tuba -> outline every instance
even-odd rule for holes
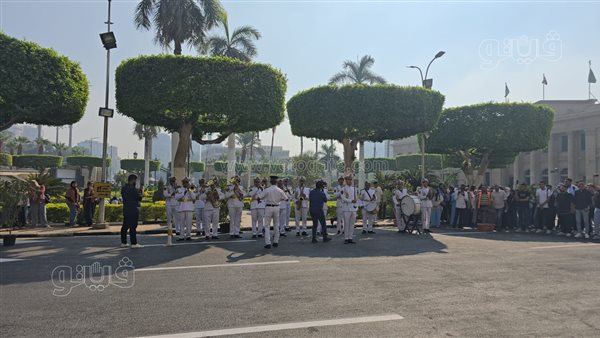
[[[208,183],[209,189],[206,193],[206,200],[215,208],[220,208],[221,203],[218,191],[216,190],[215,183],[212,179]]]

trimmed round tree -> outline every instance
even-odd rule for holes
[[[66,160],[68,165],[75,166],[82,168],[88,168],[88,180],[91,180],[93,167],[102,168],[102,158],[94,156],[70,156],[66,158]],[[111,162],[111,158],[107,158],[106,161],[107,167],[109,167]]]
[[[60,126],[77,122],[82,118],[87,104],[89,91],[87,79],[78,64],[58,54],[54,50],[41,47],[35,43],[23,41],[10,37],[0,32],[0,72],[2,80],[0,82],[0,130],[4,130],[17,123],[27,123],[54,126]]]
[[[161,126],[170,131],[179,133],[179,142],[174,158],[175,176],[180,179],[185,175],[186,159],[191,138],[201,144],[211,144],[220,143],[227,138],[229,134],[265,130],[276,126],[283,120],[286,88],[286,80],[283,74],[267,65],[244,62],[224,57],[198,57],[162,55],[158,56],[142,56],[124,61],[116,70],[116,91],[117,107],[120,113],[130,117],[138,123]],[[212,140],[203,139],[208,133],[217,133],[220,135]]]
[[[330,85],[314,88],[298,93],[287,102],[287,109],[293,135],[321,139],[334,139],[343,144],[345,172],[351,172],[356,148],[359,143],[366,141],[380,142],[384,140],[405,138],[431,129],[438,119],[444,102],[444,96],[438,92],[419,87],[405,87],[393,85],[348,85],[339,87]]]
[[[16,155],[12,157],[14,167],[22,168],[32,168],[36,169],[41,170],[49,168],[56,168],[61,166],[63,158],[61,156],[49,155]]]
[[[427,146],[429,153],[450,154],[449,163],[458,163],[471,183],[478,186],[486,170],[490,168],[501,168],[513,162],[518,153],[537,150],[545,148],[548,144],[550,133],[553,125],[554,111],[549,106],[526,103],[486,103],[445,109],[442,114],[438,123],[427,140]]]
[[[134,172],[139,173],[144,172],[145,166],[145,159],[121,159],[120,163],[121,169],[130,172]],[[160,170],[160,161],[156,160],[151,160],[149,163],[149,169],[151,172]]]

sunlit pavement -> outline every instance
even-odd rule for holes
[[[362,235],[359,228],[356,232],[357,245],[346,244],[337,235],[332,242],[312,244],[310,238],[296,237],[292,232],[282,239],[278,248],[263,249],[264,242],[250,239],[246,232],[243,239],[231,240],[223,236],[217,241],[194,240],[165,247],[165,235],[141,235],[139,241],[147,246],[139,249],[119,248],[118,236],[19,239],[14,247],[0,247],[0,275],[1,291],[0,324],[2,336],[143,336],[180,334],[184,337],[216,336],[273,337],[342,336],[346,337],[437,336],[567,336],[588,337],[600,335],[600,244],[573,240],[562,237],[530,234],[465,232],[442,229],[431,235],[400,235],[391,228],[377,229],[376,235]],[[87,278],[78,278],[77,271],[83,271]]]

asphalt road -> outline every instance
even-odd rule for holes
[[[164,248],[165,236],[141,236],[140,242],[149,246],[139,249],[118,248],[118,236],[56,238],[19,240],[17,246],[0,248],[0,335],[35,337],[100,336],[123,337],[190,333],[189,337],[217,335],[253,337],[273,336],[278,337],[498,337],[511,336],[544,337],[553,336],[600,337],[600,244],[577,241],[563,237],[529,234],[460,232],[444,229],[431,235],[400,235],[391,229],[378,229],[377,234],[366,236],[357,233],[358,245],[344,245],[341,236],[328,243],[312,244],[308,238],[286,237],[278,248],[264,250],[263,242],[248,239],[214,242],[195,241]],[[126,274],[113,274],[124,257],[135,266]],[[77,279],[77,265],[85,266],[86,279]]]

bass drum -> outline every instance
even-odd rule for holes
[[[419,198],[416,196],[408,195],[404,197],[403,197],[400,204],[402,213],[407,216],[418,215],[421,213],[421,202]]]

